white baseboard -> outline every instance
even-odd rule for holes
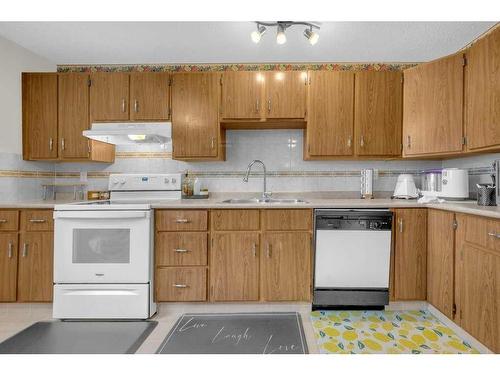
[[[494,354],[494,353],[472,336],[451,320],[445,315],[432,305],[428,303],[428,310],[435,316],[450,328],[454,331],[462,338],[468,342],[480,352],[484,354]]]
[[[385,307],[386,310],[426,310],[428,307],[428,303],[425,301],[391,301],[388,306]]]

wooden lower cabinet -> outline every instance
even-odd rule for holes
[[[156,300],[159,302],[174,301],[205,301],[207,297],[207,272],[206,267],[166,267],[156,269],[156,282],[158,286],[156,290]]]
[[[17,233],[0,233],[0,302],[15,302],[17,297],[17,266],[18,262],[17,258],[18,250],[17,252],[18,237]]]
[[[395,221],[394,219],[395,233],[394,266],[394,295],[396,300],[426,300],[427,236],[427,208],[412,208],[410,209],[395,209]]]
[[[263,236],[263,246],[261,258],[261,277],[262,299],[268,301],[309,301],[311,292],[311,234],[307,232],[286,232],[282,233],[265,233]]]
[[[211,280],[210,287],[211,298],[215,301],[250,301],[259,299],[259,264],[260,242],[259,233],[251,232],[223,232],[212,234],[212,243],[210,261],[210,276]]]
[[[453,212],[429,209],[428,213],[427,234],[427,301],[439,310],[449,318],[453,320],[454,288],[454,272],[455,232],[454,226],[455,216]]]
[[[457,242],[456,253],[457,257],[456,268],[456,279],[455,290],[457,310],[457,316],[455,320],[461,327],[472,335],[494,352],[500,353],[500,250],[492,246],[481,246],[477,240],[484,238],[493,238],[489,233],[500,234],[500,229],[496,232],[492,231],[491,226],[500,228],[500,220],[490,220],[467,215],[457,214]],[[500,242],[500,237],[493,240]]]
[[[53,289],[53,232],[26,232],[20,234],[20,239],[18,274],[18,302],[48,302],[52,301]]]

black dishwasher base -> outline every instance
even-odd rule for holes
[[[314,292],[312,310],[331,309],[340,309],[347,310],[360,309],[379,310],[384,308],[384,306],[389,304],[389,293],[388,289],[315,289]]]

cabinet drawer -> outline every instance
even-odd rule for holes
[[[263,211],[262,210],[263,222],[263,229],[270,231],[295,230],[312,230],[312,212],[308,209],[287,209],[283,210],[279,209],[268,209]]]
[[[169,301],[206,301],[206,267],[170,267],[168,268],[158,268],[156,276],[157,290],[156,298],[158,302]]]
[[[481,217],[467,215],[465,222],[465,240],[470,243],[488,249],[500,251],[500,220],[489,219]]]
[[[215,210],[211,211],[211,228],[215,231],[227,231],[250,230],[259,230],[260,228],[259,210],[253,209],[248,210]]]
[[[21,213],[21,231],[53,231],[53,210],[22,210]]]
[[[156,243],[155,247],[156,259],[156,266],[182,266],[207,265],[207,234],[203,232],[159,232],[156,236]]]
[[[0,231],[17,231],[18,229],[18,225],[19,211],[10,210],[6,210],[4,211],[0,211]]]
[[[207,219],[208,215],[206,210],[160,210],[156,212],[156,229],[159,231],[202,231],[207,230]]]

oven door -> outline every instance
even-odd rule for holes
[[[54,283],[146,283],[150,281],[150,265],[152,241],[152,219],[149,211],[99,211],[58,211],[54,213],[55,224]]]

